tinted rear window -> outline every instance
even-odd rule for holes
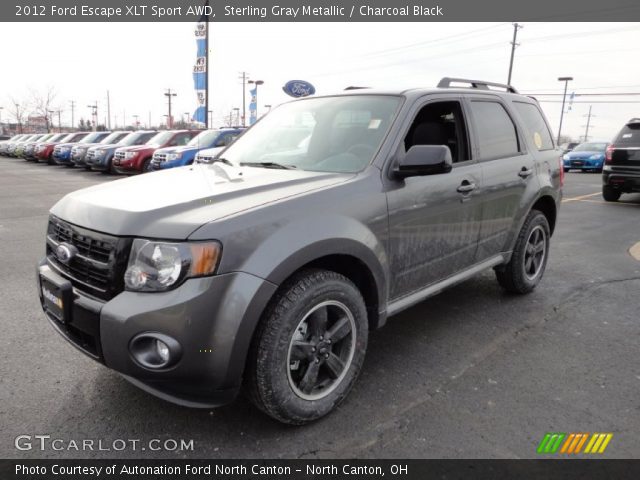
[[[549,150],[554,148],[552,137],[547,125],[542,114],[536,105],[522,102],[514,102],[515,107],[524,122],[529,138],[538,150]]]
[[[503,106],[499,103],[490,101],[472,101],[471,106],[479,141],[480,153],[481,160],[487,160],[514,156],[520,153],[516,127]]]
[[[615,145],[627,145],[640,146],[640,123],[633,123],[625,125],[621,131],[616,138],[614,142]]]

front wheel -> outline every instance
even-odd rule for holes
[[[142,172],[144,173],[152,171],[151,168],[151,158],[149,158],[145,160],[142,167]]]
[[[248,389],[253,402],[258,408],[279,421],[290,424],[303,424],[319,419],[333,410],[347,396],[359,373],[363,363],[367,346],[368,324],[365,303],[359,290],[349,279],[335,272],[314,269],[301,272],[288,281],[267,309],[254,337],[248,368]]]
[[[605,201],[610,202],[614,202],[618,201],[621,195],[621,192],[609,186],[604,185],[602,191],[602,195]]]
[[[537,210],[532,210],[527,217],[518,236],[514,250],[509,263],[495,269],[497,280],[502,287],[509,292],[523,294],[531,292],[540,281],[545,271],[549,250],[550,228],[547,220],[543,213]]]

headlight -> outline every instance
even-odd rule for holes
[[[563,160],[570,160],[570,159],[569,155],[564,155],[563,158]]]
[[[217,266],[221,251],[221,245],[217,242],[196,242],[174,243],[158,242],[141,239],[135,239],[132,246],[129,262],[124,277],[126,290],[149,292],[165,291],[178,284],[186,278],[206,276],[214,273]]]
[[[182,154],[180,153],[171,153],[166,156],[168,161],[176,160],[181,158]]]
[[[591,156],[588,158],[591,160],[598,160],[602,158],[602,155],[598,154],[595,154]]]
[[[138,154],[138,152],[126,152],[125,154],[125,158],[128,159],[130,159],[136,157]]]
[[[105,154],[105,150],[101,149],[97,149],[99,150],[94,150],[94,157],[99,157]]]

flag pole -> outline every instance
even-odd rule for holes
[[[205,56],[206,54],[205,67],[206,71],[205,76],[205,128],[207,129],[210,127],[209,122],[209,64],[210,66],[209,57],[209,17],[210,16],[206,15],[205,28],[206,28],[205,45]],[[209,6],[209,0],[207,0],[204,6]]]

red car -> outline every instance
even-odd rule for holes
[[[39,143],[35,146],[33,154],[38,162],[42,161],[53,165],[52,153],[56,145],[63,143],[72,143],[77,141],[91,132],[74,132],[76,133],[64,134],[58,134],[47,141],[43,143]]]
[[[123,174],[131,174],[142,173],[150,170],[150,164],[153,154],[157,149],[161,148],[185,145],[202,130],[173,130],[160,132],[153,137],[144,145],[126,147],[118,148],[115,152],[113,161],[113,165],[116,172]]]

